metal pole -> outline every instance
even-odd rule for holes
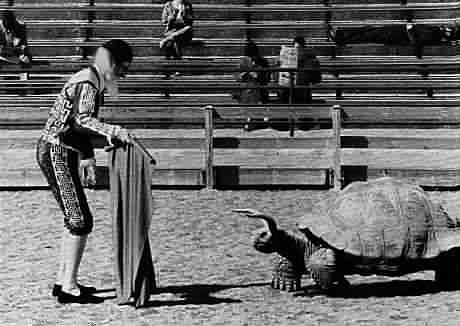
[[[214,189],[213,156],[213,127],[214,129],[213,120],[213,116],[214,110],[213,106],[209,105],[204,108],[205,114],[205,180],[207,189]]]

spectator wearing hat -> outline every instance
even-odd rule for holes
[[[29,48],[27,44],[27,32],[25,24],[17,20],[13,12],[7,10],[3,12],[0,28],[0,53],[3,61],[10,63],[22,64],[26,65],[31,64],[32,56]]]
[[[95,288],[82,285],[78,281],[78,272],[88,235],[93,229],[93,219],[83,187],[96,185],[96,164],[92,139],[96,135],[105,137],[108,143],[123,144],[129,142],[130,136],[127,130],[119,126],[101,122],[98,118],[99,105],[104,89],[116,90],[116,81],[125,75],[133,57],[131,47],[124,41],[115,39],[105,43],[97,49],[92,65],[74,74],[66,83],[55,101],[37,144],[36,155],[38,163],[64,215],[64,229],[61,248],[60,264],[52,294],[61,303],[102,303],[102,298],[93,295]]]

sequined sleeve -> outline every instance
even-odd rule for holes
[[[108,137],[115,137],[120,128],[119,126],[101,122],[97,117],[96,107],[97,95],[97,89],[91,84],[86,82],[77,85],[74,101],[75,122],[76,126],[81,131],[86,131],[90,133],[94,133]]]

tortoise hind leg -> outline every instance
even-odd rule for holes
[[[321,248],[312,254],[308,262],[308,268],[315,283],[323,290],[328,291],[332,291],[341,290],[351,286],[344,276],[343,272],[339,271],[337,264],[336,254],[330,249],[325,248]]]
[[[282,256],[278,256],[275,258],[274,265],[272,282],[271,284],[272,288],[290,292],[300,290],[301,286],[301,281],[302,271],[297,267],[289,260]]]

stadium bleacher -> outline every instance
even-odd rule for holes
[[[3,187],[40,187],[46,185],[34,161],[33,144],[56,94],[70,75],[89,63],[94,49],[104,41],[114,37],[126,39],[135,49],[135,58],[128,77],[121,82],[121,96],[115,100],[107,97],[101,113],[104,120],[126,126],[142,139],[159,161],[152,183],[157,186],[204,186],[206,182],[204,155],[205,115],[202,108],[212,104],[216,113],[215,123],[214,184],[219,187],[245,185],[331,185],[331,172],[336,148],[331,148],[331,106],[340,104],[343,118],[341,159],[343,167],[342,182],[385,174],[406,178],[430,186],[459,186],[460,146],[454,141],[460,120],[459,109],[460,83],[458,65],[458,44],[426,46],[422,58],[415,57],[412,45],[357,44],[339,47],[327,38],[327,26],[351,26],[404,24],[410,21],[423,24],[454,24],[458,19],[459,3],[454,1],[403,1],[381,0],[366,1],[324,0],[309,1],[261,0],[194,0],[195,25],[194,42],[185,51],[184,60],[164,60],[159,52],[161,0],[116,2],[93,0],[69,1],[10,0],[0,2],[0,10],[13,10],[28,25],[30,45],[36,62],[30,69],[7,65],[0,67],[0,76],[17,77],[0,79],[0,103],[4,112],[0,119],[0,159],[4,168],[0,180]],[[324,81],[313,87],[314,102],[304,105],[271,104],[265,105],[241,105],[231,98],[231,90],[247,86],[232,79],[248,37],[256,42],[270,62],[276,62],[281,47],[298,34],[303,35],[319,56]],[[288,121],[288,130],[269,129],[247,132],[243,128],[249,118]],[[107,185],[104,153],[98,151],[102,187]],[[173,70],[182,74],[172,79],[164,75]],[[274,95],[278,84],[274,81],[267,86]],[[19,73],[27,73],[27,80],[20,80]],[[16,164],[8,163],[12,156]]]

